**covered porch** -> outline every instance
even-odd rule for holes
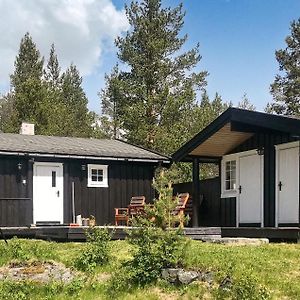
[[[193,200],[193,216],[192,227],[207,226],[216,226],[232,228],[263,228],[267,227],[284,228],[290,228],[299,227],[299,150],[300,120],[292,118],[233,108],[231,107],[173,154],[173,160],[179,162],[192,162],[193,177],[189,192],[192,192]],[[292,182],[287,176],[284,188],[281,179],[285,174],[279,174],[279,165],[288,165],[286,157],[280,162],[278,149],[283,145],[290,145],[298,150],[290,164],[295,170],[296,181]],[[200,165],[210,163],[218,165],[218,176],[212,179],[200,180]],[[282,205],[280,198],[286,191],[287,187],[293,185],[293,198],[289,203]],[[247,230],[240,229],[240,233],[245,235]],[[260,235],[267,234],[260,231]]]

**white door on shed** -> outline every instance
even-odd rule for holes
[[[33,215],[34,223],[41,221],[42,222],[58,222],[63,223],[63,165],[58,163],[34,163],[33,190]]]
[[[256,154],[252,155],[240,157],[239,162],[239,198],[239,223],[258,223],[262,225],[262,206],[263,196],[262,192],[263,182],[263,166],[263,157]]]
[[[293,148],[283,149],[278,149],[277,160],[277,210],[278,224],[283,223],[299,223],[299,150],[298,146]]]

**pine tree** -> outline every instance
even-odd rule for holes
[[[16,119],[16,115],[15,104],[14,93],[10,92],[0,98],[0,132],[6,132],[11,133],[15,132],[14,120]]]
[[[21,41],[19,52],[16,58],[15,65],[15,70],[11,77],[11,84],[12,90],[0,102],[0,130],[7,132],[18,132],[22,121],[34,122],[36,134],[49,135],[72,136],[79,136],[86,137],[94,135],[100,136],[92,129],[93,114],[88,111],[87,105],[88,101],[81,85],[82,79],[75,65],[71,65],[61,77],[59,62],[55,50],[54,43],[51,47],[50,54],[45,70],[44,67],[44,61],[30,35],[27,32]]]
[[[113,68],[111,75],[105,75],[106,87],[98,94],[102,100],[102,112],[103,116],[101,118],[101,122],[105,131],[107,137],[118,139],[122,137],[121,132],[121,107],[119,107],[121,101],[120,88],[120,83],[119,78],[120,74],[119,70],[118,65]]]
[[[243,109],[255,111],[256,109],[256,108],[251,102],[248,97],[246,93],[244,93],[244,94],[240,102],[239,102],[237,107]]]
[[[66,136],[88,137],[92,135],[92,116],[89,112],[87,106],[88,100],[82,87],[82,78],[80,75],[78,70],[74,64],[71,64],[69,68],[63,73],[61,81],[62,81],[61,90],[62,88],[62,100],[66,107],[69,117],[65,121],[64,131]]]
[[[15,113],[12,127],[14,132],[18,132],[21,121],[30,121],[36,123],[36,128],[38,132],[45,122],[46,118],[42,111],[42,101],[45,97],[46,92],[42,82],[43,66],[44,61],[39,52],[29,33],[26,33],[24,37],[22,38],[18,55],[15,62],[15,70],[11,77],[11,81],[12,91],[14,99]]]
[[[186,52],[181,51],[187,39],[187,35],[181,36],[181,30],[183,26],[185,14],[181,5],[174,8],[163,8],[160,0],[144,0],[139,3],[134,1],[130,5],[125,7],[127,17],[132,28],[124,37],[117,38],[116,43],[118,50],[118,59],[127,66],[127,71],[120,71],[117,83],[114,79],[108,81],[108,89],[118,91],[118,98],[109,97],[110,102],[117,100],[118,117],[127,140],[140,145],[167,153],[172,153],[182,142],[184,137],[189,130],[189,120],[191,113],[195,106],[196,90],[204,87],[207,72],[192,72],[200,60],[199,45]],[[176,141],[175,136],[181,139]]]
[[[58,59],[55,50],[55,46],[53,43],[51,46],[50,52],[49,59],[47,63],[46,69],[44,71],[44,75],[46,82],[48,82],[51,86],[55,87],[59,87],[60,83],[60,75],[61,69],[59,65]]]
[[[276,76],[271,88],[271,92],[274,101],[267,106],[267,112],[274,112],[278,114],[291,115],[300,115],[300,19],[297,21],[292,21],[290,29],[291,33],[285,40],[287,48],[276,51],[276,58],[279,64],[279,69],[281,73]]]
[[[11,83],[13,87],[16,91],[20,88],[22,88],[22,84],[29,79],[34,79],[40,82],[43,72],[43,68],[44,60],[41,56],[40,53],[32,39],[28,31],[21,40],[18,56],[17,56],[14,64],[15,68],[14,74],[11,75]]]

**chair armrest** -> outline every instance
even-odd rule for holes
[[[115,215],[128,215],[128,208],[115,208]]]

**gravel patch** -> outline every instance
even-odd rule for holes
[[[8,279],[9,280],[29,280],[38,282],[45,283],[52,281],[61,281],[64,283],[68,283],[72,281],[78,274],[69,268],[65,267],[63,264],[55,262],[41,262],[35,261],[33,262],[21,262],[23,263],[15,262],[11,263],[7,266],[1,267],[0,270],[0,280]]]

